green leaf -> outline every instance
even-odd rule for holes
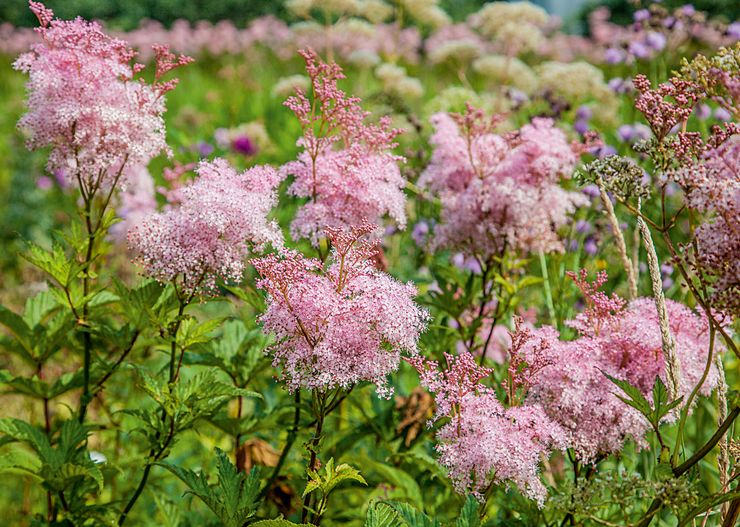
[[[462,508],[459,516],[456,522],[456,527],[480,527],[480,516],[479,511],[480,505],[473,495],[468,495],[465,503]]]
[[[661,419],[680,404],[684,397],[680,397],[672,402],[668,402],[668,392],[663,382],[659,376],[656,376],[652,392],[653,404],[653,410],[649,419],[656,428],[659,424]]]
[[[46,316],[55,309],[59,307],[56,297],[52,291],[47,290],[41,292],[34,296],[27,299],[25,305],[23,318],[31,329],[41,323]]]
[[[263,520],[250,524],[250,527],[312,527],[312,524],[298,524],[282,518],[273,519]]]
[[[380,502],[371,502],[368,508],[364,527],[398,527],[401,522],[398,515],[394,509],[387,504]]]
[[[22,317],[0,305],[0,324],[6,327],[21,346],[24,351],[24,357],[28,360],[33,360],[34,356],[34,352],[32,340],[32,331]]]
[[[166,463],[157,463],[179,478],[188,488],[188,492],[202,500],[226,527],[241,527],[255,514],[258,504],[257,500],[260,486],[257,469],[253,469],[248,475],[239,471],[230,461],[225,453],[217,448],[216,452],[217,460],[218,480],[216,485],[210,486],[204,472],[196,473],[187,469]]]
[[[32,264],[45,272],[59,284],[63,286],[68,285],[68,278],[70,274],[75,275],[77,272],[71,272],[74,266],[71,265],[70,261],[65,254],[61,244],[54,242],[51,252],[33,243],[29,242],[27,251],[22,256]]]
[[[652,408],[647,400],[639,389],[626,381],[618,379],[602,372],[607,378],[621,389],[627,396],[626,398],[616,394],[619,399],[637,410],[647,418],[651,423],[652,412]]]
[[[371,471],[378,475],[382,480],[387,482],[402,490],[410,501],[418,506],[423,506],[424,500],[423,501],[421,490],[416,480],[409,474],[401,469],[381,463],[366,457],[363,457],[358,460],[358,464],[363,467],[366,475]]]
[[[392,501],[385,501],[384,503],[393,509],[398,515],[404,524],[410,527],[442,527],[439,521],[431,518],[411,505],[407,503]]]

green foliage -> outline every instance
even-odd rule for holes
[[[202,471],[198,473],[178,466],[166,463],[159,464],[168,470],[180,479],[188,488],[187,493],[192,494],[204,502],[208,507],[215,514],[225,527],[243,527],[256,513],[260,483],[257,469],[253,469],[248,475],[239,471],[230,461],[225,453],[218,448],[215,450],[217,459],[217,481],[215,485],[210,485],[206,476]]]

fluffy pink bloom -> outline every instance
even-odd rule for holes
[[[401,352],[416,354],[418,338],[426,323],[427,315],[413,300],[417,290],[411,283],[404,284],[373,268],[369,260],[376,253],[376,245],[360,240],[375,228],[365,224],[347,231],[331,230],[327,232],[334,247],[331,264],[326,270],[318,260],[304,258],[299,252],[287,250],[252,260],[261,277],[256,286],[268,292],[268,305],[260,320],[265,330],[276,335],[277,342],[272,348],[275,366],[282,366],[285,379],[290,390],[305,388],[313,389],[348,388],[361,381],[376,383],[380,395],[390,395],[386,377],[398,368]]]
[[[461,493],[471,492],[479,498],[490,484],[515,484],[525,496],[543,505],[547,492],[539,477],[539,464],[543,456],[547,456],[554,448],[564,448],[564,434],[537,404],[506,408],[497,399],[494,391],[479,382],[490,375],[491,370],[477,365],[472,354],[464,352],[457,356],[444,354],[449,367],[440,371],[437,362],[417,357],[408,360],[419,370],[422,385],[434,393],[437,410],[435,418],[449,417],[450,421],[442,426],[437,434],[437,450],[440,455],[440,463],[447,468],[455,489]]]
[[[740,233],[740,135],[733,135],[717,148],[708,151],[705,157],[692,166],[683,168],[678,175],[678,180],[686,191],[687,205],[705,215],[705,221],[695,231],[697,250],[695,257],[695,263],[697,270],[711,281],[714,289],[712,299],[714,305],[737,317],[740,313]]]
[[[568,446],[574,449],[582,461],[591,462],[599,456],[619,451],[630,437],[641,446],[645,445],[644,436],[649,427],[647,420],[635,410],[622,402],[614,394],[623,394],[604,374],[625,380],[637,387],[648,397],[657,375],[665,381],[661,334],[654,302],[651,298],[637,298],[625,307],[625,303],[616,297],[609,297],[598,291],[606,276],[599,276],[595,283],[586,286],[583,273],[579,279],[579,286],[589,299],[589,308],[572,325],[584,332],[574,341],[560,341],[556,329],[546,326],[534,331],[535,339],[547,343],[549,364],[538,371],[531,380],[527,401],[540,404],[551,418],[566,430]],[[682,366],[678,393],[685,399],[700,379],[706,366],[709,343],[709,333],[707,321],[678,302],[666,300],[671,332],[676,342],[676,353]],[[717,383],[718,375],[713,364],[700,392],[708,396]],[[715,353],[720,350],[716,343]]]
[[[129,232],[129,244],[136,257],[135,261],[143,267],[146,274],[162,282],[176,281],[186,294],[207,293],[215,288],[217,279],[240,281],[245,267],[245,260],[250,248],[261,251],[267,244],[282,247],[282,235],[276,223],[268,219],[268,215],[277,202],[276,188],[281,180],[275,169],[265,166],[257,166],[239,174],[222,158],[211,162],[203,161],[196,168],[199,178],[179,190],[180,203],[164,211],[149,215]]]
[[[29,134],[27,144],[30,149],[52,147],[46,168],[51,172],[61,171],[69,180],[82,185],[88,193],[101,186],[110,186],[119,175],[124,164],[146,165],[151,158],[169,150],[165,141],[165,128],[162,116],[165,110],[163,94],[174,86],[173,81],[161,82],[150,84],[133,79],[143,66],[130,64],[135,54],[124,41],[108,37],[97,22],[87,22],[80,18],[70,21],[54,20],[53,12],[37,2],[30,2],[31,8],[37,15],[41,25],[37,30],[43,40],[33,45],[31,52],[21,55],[14,64],[15,68],[28,74],[28,111],[17,124]],[[157,57],[163,60],[157,66],[157,74],[190,61],[185,57],[174,57],[161,47]]]
[[[308,198],[308,202],[299,210],[291,226],[293,238],[309,238],[315,245],[326,228],[344,228],[361,223],[364,218],[378,224],[385,215],[390,216],[401,229],[406,223],[404,190],[406,183],[397,165],[401,158],[391,153],[395,138],[401,131],[389,128],[390,118],[382,118],[378,125],[365,124],[367,113],[358,106],[359,99],[347,96],[336,84],[344,75],[338,65],[320,62],[312,51],[302,51],[312,85],[311,99],[300,90],[284,103],[296,114],[304,132],[298,143],[304,149],[297,160],[282,166],[281,173],[295,177],[288,193],[298,197]]]
[[[581,194],[564,190],[558,184],[561,177],[569,177],[575,166],[578,156],[561,131],[548,119],[535,119],[516,133],[503,136],[493,133],[494,120],[486,120],[482,113],[469,107],[465,116],[437,114],[431,119],[436,131],[431,139],[434,149],[431,161],[418,182],[438,195],[442,203],[441,222],[436,226],[434,247],[459,250],[486,260],[501,253],[507,248],[524,252],[541,250],[547,252],[564,250],[556,229],[569,222],[569,214],[586,201]]]

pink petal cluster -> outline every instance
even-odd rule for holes
[[[215,289],[217,280],[240,281],[245,267],[245,260],[250,248],[261,251],[269,244],[276,247],[282,247],[282,234],[276,222],[269,220],[268,215],[277,202],[276,188],[280,182],[279,174],[269,166],[257,166],[239,174],[222,158],[211,162],[203,161],[197,166],[198,179],[179,189],[180,203],[163,211],[150,214],[129,232],[129,245],[135,255],[135,261],[144,268],[145,274],[163,282],[176,282],[184,294],[209,293]]]
[[[740,315],[740,235],[740,135],[735,134],[716,148],[708,151],[704,158],[695,164],[684,168],[678,173],[678,180],[686,191],[686,199],[689,206],[704,215],[705,220],[695,231],[697,253],[695,257],[696,268],[702,275],[709,278],[713,287],[712,303],[715,307],[735,316]]]
[[[662,341],[657,312],[651,298],[639,298],[626,305],[597,291],[605,277],[601,276],[588,288],[582,287],[590,306],[573,325],[584,332],[574,341],[560,341],[556,329],[546,326],[534,331],[535,338],[547,343],[549,364],[531,378],[527,401],[542,405],[548,415],[566,431],[568,446],[574,450],[582,462],[591,462],[600,456],[620,451],[626,440],[631,438],[641,446],[645,445],[644,436],[649,427],[647,420],[635,410],[622,402],[614,395],[622,392],[604,374],[625,380],[636,386],[650,399],[649,393],[657,375],[665,381]],[[709,343],[709,332],[706,320],[679,303],[666,300],[671,332],[676,342],[676,353],[682,366],[678,393],[685,398],[698,382],[706,366]],[[719,381],[714,365],[699,392],[707,396]]]
[[[464,352],[457,356],[444,354],[449,367],[441,372],[437,363],[418,357],[409,360],[421,374],[421,384],[434,393],[437,406],[436,418],[449,417],[449,421],[438,430],[436,448],[440,455],[440,463],[447,468],[455,489],[461,493],[471,492],[481,499],[488,486],[495,484],[515,484],[522,493],[542,506],[548,492],[539,477],[539,462],[554,449],[564,448],[564,436],[559,426],[550,419],[539,405],[534,404],[505,408],[497,398],[493,390],[480,383],[492,370],[477,365],[471,353]]]
[[[694,107],[698,100],[698,91],[696,85],[688,81],[672,77],[671,82],[660,84],[656,89],[652,89],[650,82],[645,75],[639,74],[633,78],[633,84],[639,93],[635,102],[635,107],[644,115],[656,137],[660,140],[666,137],[677,123],[685,122],[690,117]]]
[[[97,22],[87,22],[80,18],[70,21],[54,19],[53,12],[36,1],[29,4],[42,25],[35,30],[41,35],[41,42],[33,45],[31,51],[20,56],[14,64],[15,68],[28,74],[28,111],[17,124],[29,134],[27,144],[30,149],[52,147],[46,168],[51,172],[60,172],[76,184],[83,185],[87,191],[112,184],[125,164],[146,165],[152,157],[169,150],[165,140],[165,127],[162,115],[165,110],[163,94],[174,86],[173,81],[149,84],[133,79],[143,66],[130,64],[135,54],[124,41],[108,37]],[[161,54],[173,67],[189,62],[188,58]]]
[[[260,275],[257,286],[268,293],[268,305],[260,320],[265,330],[276,335],[277,342],[272,348],[275,366],[281,366],[289,389],[293,391],[302,387],[312,389],[348,388],[363,380],[377,384],[379,395],[386,396],[391,393],[386,377],[398,368],[401,352],[416,354],[418,338],[425,326],[428,314],[413,301],[417,289],[410,283],[404,284],[371,267],[371,259],[377,251],[377,244],[360,240],[376,228],[366,223],[348,230],[327,230],[334,247],[331,264],[326,270],[318,260],[306,258],[296,251],[288,250],[251,260]]]
[[[432,119],[435,131],[431,139],[434,149],[431,161],[418,182],[438,196],[442,204],[441,220],[435,229],[434,248],[452,248],[485,260],[502,253],[506,248],[524,252],[537,251],[562,251],[564,247],[556,230],[569,221],[569,214],[587,201],[581,194],[564,190],[558,184],[561,178],[571,176],[578,158],[577,149],[568,143],[564,134],[548,119],[537,118],[514,134],[499,135],[492,132],[495,121],[488,120],[478,111],[469,107],[465,116],[456,116],[443,113],[434,115]]]
[[[295,177],[288,191],[291,195],[309,199],[298,212],[291,225],[291,233],[295,239],[308,238],[316,245],[326,228],[344,228],[360,224],[364,218],[378,224],[386,214],[400,227],[404,229],[406,222],[404,190],[406,183],[397,165],[401,158],[390,152],[396,145],[394,141],[400,131],[389,127],[390,119],[386,116],[376,125],[365,124],[367,113],[359,107],[359,99],[347,96],[336,84],[344,76],[339,65],[322,63],[312,51],[303,51],[312,88],[311,97],[299,90],[285,102],[302,124],[303,134],[298,143],[304,149],[297,160],[282,166],[281,173]]]

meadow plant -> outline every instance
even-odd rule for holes
[[[710,20],[691,6],[637,8],[628,27],[614,24],[604,7],[591,12],[589,36],[563,35],[547,11],[525,2],[490,2],[464,21],[434,0],[292,0],[286,5],[299,22],[263,17],[240,29],[232,23],[145,22],[129,33],[110,33],[98,22],[58,20],[41,2],[28,2],[40,25],[34,31],[0,25],[0,53],[20,53],[0,90],[20,134],[0,143],[3,224],[13,231],[0,262],[4,284],[0,296],[0,397],[0,502],[8,525],[140,525],[258,527],[361,525],[368,527],[692,525],[734,527],[740,517],[737,378],[739,128],[740,31],[737,24]],[[201,63],[182,69],[183,91],[170,72],[193,61],[179,52],[197,54]],[[28,239],[21,262],[12,256],[15,239]],[[18,155],[20,140],[39,154]],[[19,104],[25,75],[27,92],[25,114]]]

